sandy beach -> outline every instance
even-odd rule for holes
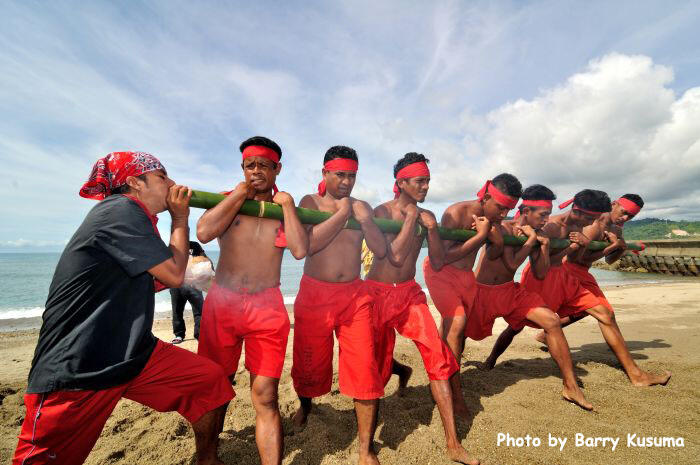
[[[480,371],[478,364],[487,357],[495,337],[478,342],[468,341],[462,363],[462,383],[472,417],[458,426],[462,443],[471,454],[490,464],[677,463],[697,463],[700,447],[700,281],[685,281],[676,283],[608,288],[607,293],[633,356],[644,369],[657,372],[667,369],[674,373],[667,387],[637,388],[630,385],[613,354],[608,349],[593,319],[588,318],[566,329],[577,375],[596,411],[588,413],[560,399],[561,381],[555,363],[533,338],[534,330],[525,329],[491,372]],[[427,379],[416,346],[399,336],[394,357],[415,369],[405,398],[396,396],[397,380],[392,377],[382,401],[377,439],[378,456],[383,464],[451,464],[443,455],[444,437],[437,409],[430,397]],[[177,413],[160,413],[123,399],[108,421],[86,464],[194,464],[194,441],[188,424]],[[290,333],[285,368],[280,384],[280,406],[285,424],[285,464],[336,465],[356,462],[356,429],[351,399],[339,395],[336,382],[331,393],[318,399],[306,430],[292,435],[290,418],[298,404],[289,373],[292,359],[292,337]],[[22,398],[38,331],[17,320],[6,322],[0,340],[0,463],[9,463],[24,414]],[[221,438],[220,457],[228,464],[259,464],[254,441],[254,413],[250,402],[248,374],[241,368],[236,377],[237,396],[230,406]],[[628,435],[683,438],[684,447],[628,447]],[[577,432],[589,438],[602,437],[620,438],[614,452],[610,443],[595,447],[575,446]],[[499,433],[541,439],[539,447],[498,444]],[[155,335],[168,342],[172,336],[169,320],[158,320],[154,328]],[[548,445],[548,435],[568,439],[562,450]],[[188,339],[181,347],[196,351],[196,340]],[[493,330],[497,334],[506,325],[501,319]],[[188,338],[193,325],[189,320]]]

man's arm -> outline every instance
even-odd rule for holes
[[[526,235],[528,240],[520,247],[505,247],[502,254],[504,264],[511,273],[515,273],[519,267],[531,254],[533,249],[538,242],[536,232],[529,225],[522,226],[514,225],[513,228],[517,235]]]
[[[487,236],[486,253],[489,260],[495,260],[501,257],[503,253],[504,249],[504,241],[502,232],[501,225],[497,224],[496,225],[492,225]]]
[[[579,246],[577,243],[571,242],[568,248],[562,249],[556,253],[552,253],[550,247],[550,261],[559,261],[563,259],[563,257],[571,253],[579,250]],[[558,224],[554,223],[547,223],[542,230],[544,236],[550,239],[560,238],[560,232],[561,228]]]
[[[306,227],[308,235],[309,245],[307,255],[313,255],[324,249],[343,228],[350,216],[351,212],[351,206],[349,197],[339,200],[340,207],[328,220],[316,225]],[[311,195],[307,195],[300,201],[300,207],[319,210],[318,206]]]
[[[412,237],[415,232],[415,226],[418,216],[418,210],[415,205],[410,204],[406,207],[405,212],[406,216],[401,229],[391,242],[385,235],[388,243],[387,248],[386,257],[392,265],[398,268],[402,267],[406,259],[409,255],[411,251]],[[381,205],[374,210],[374,216],[377,217],[391,219],[391,215],[387,207]]]
[[[207,210],[198,221],[197,226],[197,237],[200,242],[207,243],[214,239],[219,237],[228,229],[241,207],[244,201],[253,198],[255,194],[254,188],[244,182],[240,182],[236,187],[228,196],[213,208]]]
[[[445,260],[445,252],[442,241],[439,234],[437,221],[433,213],[427,210],[420,210],[419,221],[427,230],[428,256],[432,267],[435,271],[439,271],[444,266]]]
[[[385,257],[387,253],[387,244],[384,235],[372,219],[373,217],[373,211],[370,205],[366,202],[352,198],[352,210],[354,218],[360,223],[368,248],[374,253],[375,257],[380,259]]]
[[[542,280],[545,278],[550,266],[550,255],[549,238],[538,234],[537,239],[539,243],[539,248],[534,249],[530,256],[532,272],[537,279]]]
[[[273,202],[279,204],[282,208],[284,220],[284,231],[287,242],[287,246],[294,257],[299,260],[306,256],[309,246],[309,239],[306,230],[300,221],[297,215],[294,200],[290,194],[280,191],[273,197]]]
[[[490,227],[490,221],[484,217],[477,217],[473,214],[472,216],[477,234],[463,243],[450,241],[445,243],[445,264],[449,264],[464,258],[471,253],[479,249],[485,243]],[[457,211],[450,206],[444,213],[441,220],[441,226],[445,228],[462,228],[459,220]]]
[[[181,287],[183,282],[189,256],[189,228],[188,224],[189,210],[189,200],[192,194],[191,190],[185,186],[174,185],[170,187],[167,199],[168,210],[171,216],[171,234],[169,247],[173,256],[148,270],[149,273],[166,286],[173,288]]]
[[[611,231],[607,231],[605,234],[606,238],[610,243],[610,245],[604,249],[602,253],[605,257],[606,263],[611,264],[615,262],[620,259],[627,249],[626,243],[622,235],[622,231],[620,227],[619,235]]]

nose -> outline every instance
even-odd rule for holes
[[[171,178],[167,177],[167,183],[168,187],[170,187],[174,185],[175,185],[175,183]]]

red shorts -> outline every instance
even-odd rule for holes
[[[374,356],[374,347],[371,314],[371,299],[366,291],[365,283],[359,279],[345,283],[322,282],[303,274],[294,306],[294,340],[292,376],[295,390],[302,397],[317,397],[330,392],[333,373],[333,331],[337,336],[339,347],[338,381],[341,394],[358,399],[375,399],[383,396],[383,388]]]
[[[214,284],[208,293],[204,303],[200,328],[198,354],[206,357],[220,364],[228,376],[233,375],[237,369],[243,346],[245,340],[245,367],[252,374],[274,378],[280,378],[284,362],[288,336],[290,329],[290,322],[279,287],[269,288],[257,293],[236,292]]]
[[[468,316],[471,310],[476,294],[476,283],[473,271],[467,271],[459,269],[450,265],[445,265],[441,270],[436,272],[432,267],[427,256],[423,263],[424,278],[433,302],[443,318],[451,318],[457,316]]]
[[[613,311],[612,305],[609,302],[600,288],[596,280],[590,272],[589,268],[582,265],[569,262],[565,260],[563,263],[564,270],[575,278],[586,289],[597,297],[600,304]]]
[[[465,330],[465,336],[475,340],[481,340],[492,335],[493,324],[498,317],[503,317],[512,329],[520,330],[528,323],[527,316],[535,307],[546,307],[544,300],[537,294],[527,290],[518,283],[511,281],[497,285],[488,285],[477,282],[477,293],[473,310],[468,318]]]
[[[388,382],[391,376],[391,368],[396,335],[396,331],[403,336],[414,341],[421,355],[429,380],[446,380],[459,369],[454,356],[440,337],[434,320],[429,310],[425,295],[420,286],[413,280],[393,285],[367,279],[367,291],[372,298],[375,353],[378,368],[384,385]]]
[[[597,297],[583,287],[573,276],[566,272],[563,266],[554,266],[550,267],[544,280],[538,280],[530,270],[529,262],[522,272],[521,283],[525,289],[539,294],[544,300],[547,307],[562,317],[578,315],[598,305],[599,301]]]
[[[219,366],[186,350],[158,340],[152,355],[139,375],[128,383],[102,390],[74,390],[25,395],[26,413],[12,465],[37,464],[70,465],[83,463],[97,440],[108,417],[122,397],[135,401],[161,412],[176,411],[192,423],[200,419],[202,415],[230,401],[235,395],[230,383]]]

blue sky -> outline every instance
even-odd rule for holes
[[[485,179],[507,170],[524,182],[549,184],[562,200],[584,187],[604,189],[613,197],[626,192],[639,192],[648,202],[642,216],[700,219],[700,31],[700,3],[692,2],[568,2],[360,2],[61,2],[1,1],[0,6],[0,158],[2,162],[0,250],[60,250],[94,202],[76,196],[96,159],[116,150],[143,150],[158,156],[177,182],[212,192],[232,187],[241,179],[238,144],[251,135],[266,135],[283,146],[283,170],[277,184],[298,199],[317,185],[323,153],[333,144],[354,146],[361,159],[355,195],[376,204],[391,198],[392,166],[406,151],[420,151],[431,159],[433,182],[426,206],[439,214],[452,202],[473,197]],[[169,231],[167,214],[161,214],[161,231]],[[201,212],[193,211],[192,228]]]

